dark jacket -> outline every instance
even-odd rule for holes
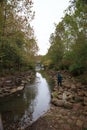
[[[62,75],[60,74],[59,73],[57,77],[59,82],[63,81],[62,80]]]

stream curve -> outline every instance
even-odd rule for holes
[[[50,94],[50,87],[46,79],[38,72],[36,72],[36,76],[35,81],[31,84],[27,84],[22,94],[19,94],[12,97],[10,97],[5,101],[0,102],[0,128],[1,126],[0,130],[7,130],[13,129],[13,130],[17,129],[18,130],[19,128],[23,129],[30,125],[31,124],[35,121],[46,112],[49,110],[50,106],[51,95]]]

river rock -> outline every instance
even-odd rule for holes
[[[73,83],[71,86],[71,90],[73,91],[76,90],[76,87]]]
[[[87,97],[87,91],[84,91],[84,96]]]
[[[50,102],[56,106],[63,107],[64,102],[61,100],[54,99]]]
[[[84,96],[84,91],[83,90],[81,91],[82,90],[78,91],[78,96],[82,96],[80,97]]]
[[[67,88],[70,89],[71,87],[69,83],[68,82],[64,82],[63,86],[65,87],[63,88]]]
[[[84,97],[84,105],[86,105],[87,107],[87,97]]]
[[[75,97],[75,101],[78,102],[83,102],[84,101],[84,97],[76,96]]]
[[[76,87],[79,88],[83,85],[79,82],[77,84],[76,82]]]
[[[65,102],[64,104],[64,108],[71,109],[73,108],[73,104],[69,102]]]
[[[86,121],[84,121],[83,129],[84,128],[83,130],[87,130],[87,119]]]
[[[19,86],[18,88],[17,86],[17,91],[20,91],[24,89],[24,86]]]
[[[72,94],[71,94],[67,96],[67,101],[68,101],[72,100],[73,96]]]
[[[82,107],[80,103],[74,103],[73,106],[73,108],[75,111],[81,109],[81,107]]]
[[[10,93],[15,93],[16,92],[16,88],[14,88],[10,90]]]
[[[7,95],[10,95],[18,91],[24,90],[22,89],[26,86],[24,85],[31,81],[34,77],[33,75],[35,75],[31,73],[33,72],[28,71],[30,72],[23,72],[19,74],[13,76],[9,76],[0,78],[0,97],[3,97]]]
[[[83,124],[83,121],[78,119],[76,123],[76,125],[80,127],[81,128]]]
[[[58,99],[61,99],[62,101],[62,95],[58,95]]]

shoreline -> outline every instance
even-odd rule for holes
[[[5,98],[5,97],[13,95],[13,94],[22,92],[24,90],[25,86],[28,82],[30,82],[34,79],[35,75],[35,72],[31,71],[26,71],[28,72],[22,72],[16,75],[12,75],[4,77],[0,77],[0,99]]]
[[[57,83],[55,75],[55,72],[49,72],[49,74],[51,73],[53,80],[55,80],[54,90],[52,91],[51,106],[50,110],[41,117],[30,126],[25,129],[26,130],[59,130],[87,130],[87,92],[87,85],[84,85],[79,82],[78,82],[69,74],[65,72],[62,72],[63,76],[63,85],[62,87],[58,89],[57,87]],[[63,94],[64,92],[68,92],[66,94],[66,102],[63,101]]]

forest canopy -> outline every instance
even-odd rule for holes
[[[38,49],[38,48],[35,36],[34,35],[34,31],[30,24],[34,17],[34,11],[32,11],[33,3],[31,0],[0,0],[0,71],[2,74],[5,73],[17,71],[21,71],[26,70],[30,68],[33,68],[34,64],[34,58],[37,53]]]
[[[51,34],[50,39],[50,49],[49,47],[48,52],[43,58],[43,63],[50,68],[61,69],[67,69],[74,74],[79,75],[77,74],[85,73],[83,72],[87,71],[87,1],[85,0],[71,0],[70,2],[70,6],[65,10],[65,14],[60,23],[56,24],[55,28],[55,32]]]

